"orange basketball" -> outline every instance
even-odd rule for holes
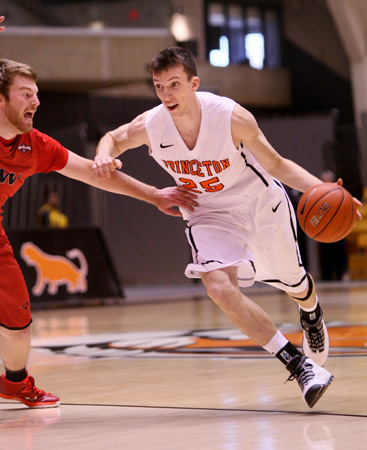
[[[348,235],[356,223],[357,210],[351,194],[342,187],[333,183],[322,183],[311,188],[304,193],[299,201],[297,209],[297,217],[302,230],[311,238],[320,242],[329,243],[339,241]]]

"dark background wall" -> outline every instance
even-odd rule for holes
[[[69,216],[71,227],[98,225],[102,230],[115,264],[121,283],[160,283],[189,282],[182,273],[190,259],[190,251],[184,235],[184,225],[182,220],[166,216],[152,206],[132,199],[98,191],[80,183],[65,179],[56,173],[37,177],[37,183],[29,182],[20,193],[5,206],[4,223],[9,230],[16,225],[19,212],[25,210],[22,226],[29,227],[34,226],[36,209],[43,203],[43,190],[48,180],[53,180],[58,185],[62,184],[64,194],[62,207]],[[284,39],[284,64],[290,75],[291,101],[288,107],[270,109],[257,105],[243,104],[258,117],[259,124],[274,147],[283,155],[296,161],[318,176],[325,169],[331,169],[344,179],[345,186],[358,198],[361,194],[361,183],[359,171],[360,158],[354,120],[351,82],[349,78],[338,73],[296,44],[294,40]],[[79,154],[93,158],[98,140],[105,132],[131,120],[140,113],[158,104],[156,99],[129,98],[90,91],[74,83],[67,88],[64,84],[52,90],[48,84],[40,84],[40,94],[41,106],[36,116],[35,127],[59,140],[64,145]],[[146,147],[127,152],[123,157],[123,170],[143,181],[161,187],[172,185],[173,181],[149,156]],[[288,36],[294,34],[288,23]],[[338,51],[343,57],[343,52],[339,45]]]

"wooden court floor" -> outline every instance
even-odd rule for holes
[[[94,306],[34,311],[33,340],[29,369],[39,387],[59,396],[62,402],[59,408],[30,410],[23,405],[0,400],[0,450],[73,450],[114,449],[153,450],[248,450],[358,450],[367,449],[367,285],[334,284],[320,288],[319,295],[329,329],[331,345],[330,356],[325,366],[336,378],[315,408],[309,409],[303,402],[300,390],[295,381],[285,383],[288,374],[280,362],[269,356],[236,330],[220,310],[204,295],[174,297],[176,287],[172,287],[172,301],[166,294],[163,301],[158,293],[147,301],[137,301],[108,306]],[[252,298],[269,312],[277,325],[296,345],[302,345],[297,307],[282,293],[260,290],[253,290]]]

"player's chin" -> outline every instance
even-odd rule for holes
[[[18,127],[20,134],[24,134],[29,132],[33,130],[33,121],[32,123],[28,123],[22,124],[22,125]]]

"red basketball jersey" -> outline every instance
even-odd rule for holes
[[[8,198],[13,196],[18,189],[22,186],[26,178],[36,173],[45,173],[60,170],[65,167],[68,159],[68,150],[57,141],[35,129],[27,133],[18,135],[13,139],[7,140],[0,137],[0,235],[3,234],[1,222],[2,218],[2,207]]]

